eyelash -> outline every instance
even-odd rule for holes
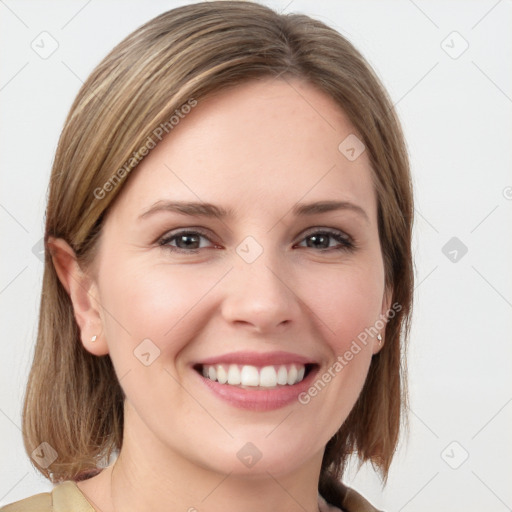
[[[301,241],[313,236],[324,235],[331,237],[341,244],[341,246],[322,249],[316,252],[329,252],[333,250],[338,251],[354,251],[356,248],[352,238],[340,231],[327,229],[323,229],[308,233]],[[208,235],[202,231],[195,229],[197,230],[183,230],[163,237],[158,241],[158,245],[174,253],[191,254],[196,254],[202,249],[183,249],[167,245],[172,241],[177,238],[184,235],[199,235],[209,240]]]

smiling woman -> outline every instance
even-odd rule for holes
[[[404,360],[412,308],[413,268],[411,249],[413,202],[407,154],[400,125],[387,94],[366,61],[345,38],[321,22],[300,14],[281,15],[255,2],[203,2],[171,10],[146,23],[113,49],[85,82],[72,107],[60,139],[51,176],[45,231],[46,253],[38,338],[24,403],[23,434],[27,453],[35,453],[36,468],[56,485],[52,492],[29,497],[1,510],[161,511],[198,510],[376,511],[363,496],[341,482],[350,455],[375,465],[385,482],[397,443],[407,401]]]

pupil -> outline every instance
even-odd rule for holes
[[[318,241],[323,239],[325,241],[327,237],[324,235],[314,235],[310,237],[313,242]],[[325,247],[325,243],[323,244]]]
[[[190,244],[187,242],[190,242],[192,238],[192,245],[194,242],[193,238],[198,238],[194,235],[183,235],[180,237],[182,241],[185,241],[185,245],[186,247],[190,247]]]

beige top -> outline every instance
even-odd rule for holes
[[[95,509],[80,490],[74,481],[68,480],[56,485],[51,492],[45,492],[37,494],[15,502],[0,508],[0,512],[95,512]],[[379,512],[360,495],[355,491],[340,484],[344,494],[340,505],[342,509],[336,507],[327,503],[320,495],[319,497],[319,506],[320,512]]]

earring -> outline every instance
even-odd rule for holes
[[[377,335],[378,345],[380,346],[382,343],[382,337],[380,333]]]
[[[97,335],[93,335],[95,336],[92,336],[90,341],[93,342],[95,342],[97,338]]]

